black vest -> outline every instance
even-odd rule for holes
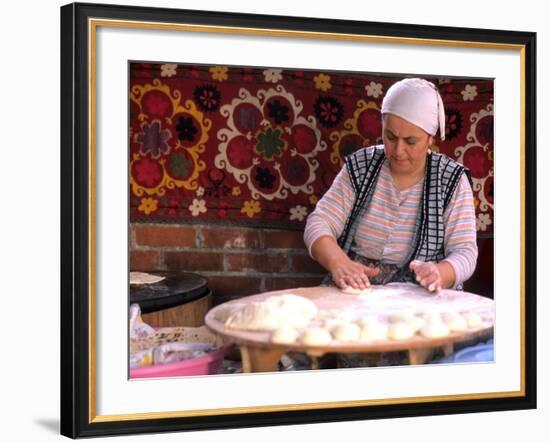
[[[404,264],[394,276],[391,282],[415,282],[414,274],[409,268],[410,261],[415,260],[438,262],[445,258],[444,249],[445,226],[444,219],[444,213],[463,173],[470,179],[469,172],[467,168],[443,154],[431,152],[427,156],[425,176],[421,204],[417,214],[415,231],[410,252]],[[382,145],[360,149],[344,158],[355,194],[355,199],[350,215],[338,240],[340,246],[348,255],[351,250],[358,224],[368,208],[377,182],[382,165],[386,158]]]

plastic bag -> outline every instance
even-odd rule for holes
[[[153,361],[154,365],[171,363],[196,358],[202,356],[213,351],[218,350],[216,346],[210,344],[190,343],[179,343],[167,343],[154,348],[153,353]]]
[[[131,353],[129,358],[129,362],[130,368],[139,368],[153,365],[154,358],[153,355],[153,348],[135,353]]]
[[[135,303],[130,305],[129,335],[131,339],[139,339],[150,335],[155,333],[155,329],[142,321],[141,314],[140,305]]]

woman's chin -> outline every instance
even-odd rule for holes
[[[394,160],[390,162],[390,166],[393,171],[403,172],[407,172],[411,170],[411,165],[409,161],[402,161]]]

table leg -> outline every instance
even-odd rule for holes
[[[423,364],[433,356],[434,350],[433,348],[420,348],[408,350],[409,362],[410,365],[414,365]]]
[[[243,370],[244,373],[278,371],[277,363],[285,351],[281,349],[266,349],[257,347],[245,346],[240,346]]]
[[[454,349],[454,347],[453,343],[450,343],[443,346],[443,353],[445,357],[449,356],[453,353]]]

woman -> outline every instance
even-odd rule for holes
[[[423,79],[411,78],[399,81],[389,88],[382,103],[383,145],[363,148],[345,158],[344,165],[331,186],[308,217],[304,237],[311,256],[327,269],[337,287],[363,289],[373,284],[415,281],[435,294],[443,288],[459,288],[473,273],[477,261],[476,225],[472,191],[466,168],[445,155],[431,152],[430,148],[438,131],[442,140],[445,133],[445,116],[443,102],[434,85]]]

